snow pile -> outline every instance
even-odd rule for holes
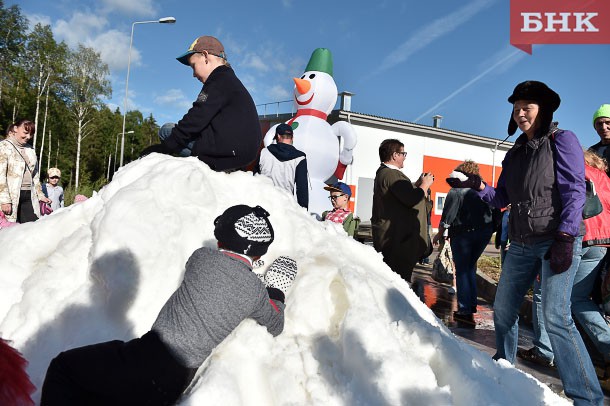
[[[273,187],[270,179],[241,172],[227,174],[214,172],[195,158],[176,158],[154,154],[124,167],[109,185],[87,201],[56,212],[37,221],[0,231],[0,337],[11,340],[30,362],[28,371],[35,385],[40,389],[49,361],[62,350],[114,339],[129,340],[148,331],[162,306],[181,281],[185,260],[200,246],[215,247],[213,219],[232,204],[261,205],[270,212],[276,238],[264,259],[267,265],[282,254],[296,259],[300,271],[287,297],[286,330],[275,339],[252,320],[246,320],[210,355],[180,403],[186,405],[218,404],[237,405],[365,405],[404,404],[425,405],[560,404],[564,401],[539,382],[505,363],[497,364],[487,355],[457,340],[399,277],[386,266],[378,253],[346,236],[339,225],[317,222],[295,203],[293,197]]]

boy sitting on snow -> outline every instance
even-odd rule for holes
[[[74,349],[60,353],[49,366],[42,389],[41,405],[165,405],[174,404],[193,378],[198,368],[216,347],[246,318],[253,318],[275,336],[282,332],[284,323],[284,294],[296,276],[296,262],[284,256],[273,262],[262,281],[252,270],[253,262],[265,254],[274,237],[273,229],[268,219],[269,214],[260,206],[237,205],[229,208],[214,221],[219,250],[202,247],[196,250],[187,261],[183,281],[163,307],[149,332],[126,343],[118,340]]]

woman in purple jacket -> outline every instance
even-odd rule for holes
[[[470,187],[478,191],[481,198],[499,209],[511,204],[511,213],[509,221],[509,235],[511,240],[499,282],[494,305],[494,319],[496,338],[496,359],[503,358],[514,364],[517,349],[519,308],[526,293],[540,269],[543,318],[555,355],[555,361],[566,393],[576,404],[603,405],[603,395],[588,353],[572,319],[570,298],[581,255],[583,233],[582,212],[585,200],[585,173],[583,151],[574,133],[561,129],[551,120],[560,103],[559,95],[542,82],[527,81],[517,85],[508,100],[513,106],[508,128],[509,135],[514,134],[518,127],[522,132],[512,148],[508,151],[502,164],[503,169],[495,188],[485,184],[478,175],[463,175],[462,180],[451,177],[448,181],[452,187]],[[532,266],[538,259],[542,263],[541,268]]]

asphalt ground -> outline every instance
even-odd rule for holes
[[[493,318],[493,298],[495,294],[495,285],[488,280],[481,280],[486,277],[480,272],[477,276],[479,289],[479,294],[477,311],[474,315],[474,325],[454,319],[453,312],[458,309],[456,295],[451,293],[451,284],[441,283],[433,280],[431,276],[432,265],[418,265],[414,270],[412,287],[421,299],[450,330],[457,337],[475,348],[492,356],[495,354],[495,338]],[[522,360],[518,358],[515,365],[519,369],[530,374],[549,387],[555,392],[563,396],[563,387],[557,371],[554,367],[548,367]],[[524,314],[520,321],[518,346],[527,349],[532,347],[533,331],[531,325],[531,318]],[[610,382],[601,380],[604,389],[606,405],[610,405],[610,392],[604,388],[610,388]],[[498,251],[491,243],[485,250],[484,255],[499,255]],[[599,362],[595,362],[600,380],[603,375],[603,366]],[[531,312],[531,308],[525,302],[522,308],[523,313]],[[436,255],[436,250],[430,258],[431,262]]]

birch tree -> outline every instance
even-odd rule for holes
[[[39,22],[28,36],[28,41],[26,47],[27,60],[30,66],[30,75],[32,82],[32,86],[35,90],[35,110],[34,121],[36,128],[40,128],[39,123],[40,107],[41,101],[44,95],[53,82],[57,80],[57,75],[61,74],[62,67],[62,63],[65,59],[67,52],[67,46],[63,43],[57,44],[53,36],[50,26],[43,26]],[[33,136],[32,146],[36,149],[38,130]]]
[[[69,96],[68,101],[70,111],[75,125],[76,135],[75,180],[75,193],[77,193],[79,185],[80,160],[82,143],[93,131],[92,121],[98,108],[102,105],[102,96],[111,97],[111,91],[110,84],[107,78],[109,71],[107,64],[103,63],[99,54],[92,49],[79,45],[78,49],[70,53],[66,69],[66,91]]]
[[[45,106],[43,125],[42,136],[42,140],[39,155],[38,153],[39,159],[39,164],[42,169],[42,163],[44,155],[43,156],[46,130],[47,119],[48,113],[49,93],[50,87],[47,87],[46,91]],[[50,148],[50,137],[49,139],[49,150]]]

